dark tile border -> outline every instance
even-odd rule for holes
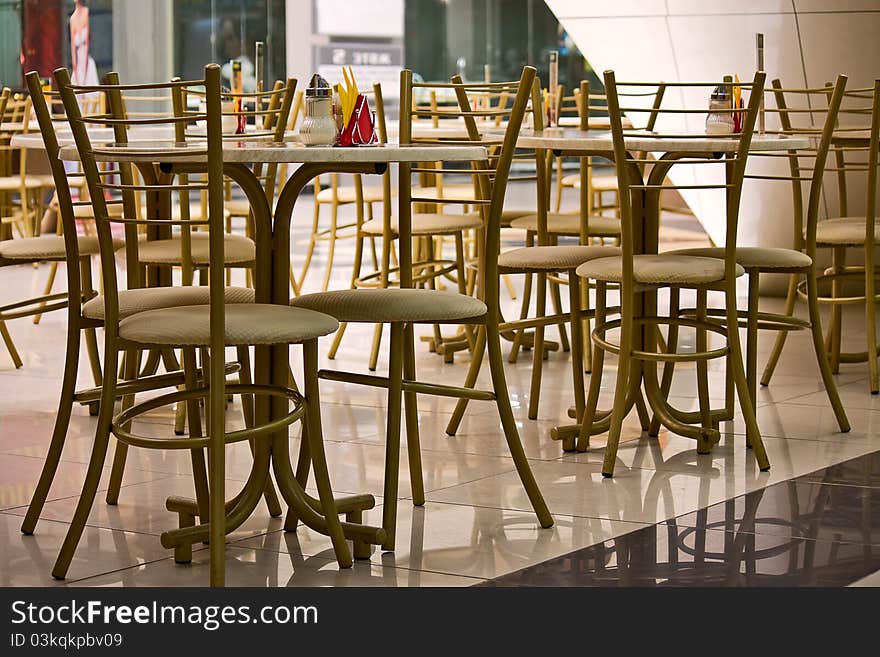
[[[806,586],[843,587],[880,569],[880,450],[727,500],[489,580],[479,586],[630,587],[802,587]]]

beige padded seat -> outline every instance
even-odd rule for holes
[[[537,214],[537,210],[533,208],[505,208],[502,210],[501,221],[502,226],[508,226],[513,220],[530,215]]]
[[[15,191],[20,189],[22,185],[22,177],[19,175],[14,175],[10,176],[0,176],[0,191]],[[24,186],[29,189],[39,188],[44,186],[39,176],[24,175]]]
[[[571,270],[592,259],[609,257],[621,254],[617,247],[569,245],[562,246],[546,246],[524,247],[501,253],[498,260],[499,269],[503,273],[553,272]]]
[[[437,187],[416,187],[412,188],[411,195],[413,197],[436,199],[443,198],[461,200],[471,200],[475,198],[473,183],[444,183],[442,186],[442,191]]]
[[[55,235],[47,235],[31,238],[16,239],[0,241],[0,258],[11,260],[61,260],[65,259],[66,251],[63,236]],[[98,236],[77,236],[80,255],[97,255],[99,251]]]
[[[412,218],[412,235],[429,235],[454,234],[468,229],[481,228],[482,220],[479,214],[448,214],[426,213],[413,213]],[[363,232],[370,235],[383,235],[383,221],[375,219],[365,222],[362,226]],[[397,233],[398,219],[392,216],[391,227],[393,232]]]
[[[190,201],[189,220],[202,220],[202,206],[199,200]],[[180,206],[176,204],[172,207],[172,215],[173,219],[178,220],[180,219]],[[224,216],[229,216],[229,212],[228,209],[224,209]]]
[[[227,346],[248,345],[266,345],[296,343],[330,334],[338,329],[338,322],[328,315],[300,308],[268,304],[231,304],[225,307],[225,342]],[[122,339],[145,345],[188,346],[207,346],[210,342],[210,305],[190,305],[139,312],[119,322],[119,334]]]
[[[159,264],[179,264],[181,260],[181,242],[179,236],[167,239],[140,242],[138,246],[139,260],[144,263]],[[255,243],[244,235],[224,233],[225,264],[250,264],[255,260],[256,254]],[[201,266],[207,266],[209,259],[209,236],[207,232],[191,232],[192,260],[194,265]]]
[[[724,261],[716,258],[712,258],[678,255],[658,254],[660,255],[637,255],[633,257],[633,266],[634,280],[637,284],[650,286],[659,285],[705,285],[724,281]],[[608,282],[622,283],[622,257],[608,257],[588,261],[577,268],[576,273],[584,278]],[[737,265],[737,277],[744,274],[744,269]]]
[[[333,316],[341,322],[359,322],[378,323],[401,322],[457,323],[466,320],[481,319],[487,312],[486,304],[476,298],[452,292],[417,289],[386,288],[378,289],[343,290],[303,295],[292,300],[291,305],[321,312]]]
[[[119,316],[123,319],[136,313],[164,308],[180,306],[203,305],[209,303],[209,288],[205,286],[178,286],[176,287],[159,287],[123,290],[118,291]],[[228,286],[225,291],[226,304],[254,303],[254,289]],[[104,296],[100,295],[83,304],[82,315],[88,318],[103,321],[105,317]]]
[[[612,174],[593,174],[591,180],[591,186],[594,191],[618,191],[618,184],[617,177]],[[571,185],[571,186],[577,189],[581,188],[579,175],[575,175]]]
[[[810,267],[812,263],[812,259],[804,253],[790,249],[763,247],[736,247],[736,262],[745,269],[760,269],[764,270],[779,269],[800,269]],[[664,255],[675,254],[724,259],[726,250],[722,247],[698,247],[664,252]]]
[[[816,242],[820,244],[864,246],[866,241],[866,219],[862,217],[848,217],[844,218],[834,218],[818,222]],[[880,221],[876,221],[874,231],[874,242],[880,242]]]
[[[229,216],[242,217],[248,216],[250,209],[250,202],[245,198],[238,198],[224,201],[224,210]]]
[[[336,198],[338,203],[354,203],[356,199],[355,187],[351,186],[338,186]],[[370,186],[363,186],[363,198],[364,202],[381,202],[383,199],[382,189],[374,185]],[[333,192],[332,188],[322,189],[317,195],[316,200],[320,203],[329,203],[333,201]]]
[[[74,217],[80,219],[87,219],[94,218],[94,210],[92,204],[86,205],[75,205],[73,208]],[[106,206],[108,213],[111,217],[122,217],[124,208],[122,204],[113,203]]]
[[[552,234],[575,236],[580,235],[580,213],[557,213],[549,212],[547,218],[548,232]],[[620,221],[617,217],[597,216],[589,217],[589,236],[595,236],[616,237],[620,235]],[[515,219],[510,222],[510,227],[534,232],[538,231],[538,214],[532,214]]]

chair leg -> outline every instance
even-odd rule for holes
[[[476,383],[483,360],[486,349],[486,332],[485,327],[479,327],[476,334],[475,343],[471,356],[471,361],[464,384],[465,388],[474,388]],[[466,398],[460,398],[457,403],[446,429],[447,435],[455,435],[464,416],[469,400]]]
[[[51,294],[57,274],[58,265],[58,261],[53,261],[50,265],[49,275],[47,281],[43,294],[47,296]],[[42,317],[42,313],[34,314],[33,320],[33,324],[38,325],[40,322]],[[42,302],[41,307],[45,307],[45,302]]]
[[[41,472],[40,476],[21,527],[23,534],[31,535],[34,531],[50,489],[60,461],[69,425],[75,395],[80,351],[80,329],[73,321],[69,321],[65,359],[62,381],[62,386],[58,409],[49,448]]]
[[[15,368],[18,369],[22,367],[23,363],[8,331],[5,320],[0,320],[0,336],[3,340],[13,362]]]
[[[338,210],[338,203],[333,203],[331,209],[331,225],[329,231],[327,257],[327,261],[325,267],[325,272],[322,284],[321,291],[327,291],[331,277],[337,238]]]
[[[334,336],[331,346],[328,352],[328,359],[332,360],[335,359],[343,337],[347,327],[347,322],[341,322],[337,331]]]
[[[831,340],[829,349],[832,373],[839,374],[841,351],[842,327],[842,308],[840,304],[834,303],[831,309],[831,323],[830,332]],[[832,269],[835,273],[844,271],[845,265],[846,251],[844,247],[835,247],[833,250],[833,260]],[[835,277],[832,283],[832,297],[837,298],[842,296],[842,283],[840,279]]]
[[[533,363],[528,410],[528,419],[537,419],[543,366],[544,348],[544,326],[540,325],[534,328]],[[546,274],[537,274],[537,284],[536,317],[544,317],[546,313]]]
[[[617,376],[607,444],[605,450],[602,471],[603,477],[612,477],[614,470],[619,442],[622,430],[622,426],[627,410],[627,400],[629,388],[629,374],[633,364],[631,353],[634,341],[633,331],[634,327],[632,308],[633,299],[624,298],[623,286],[621,286],[621,306],[620,349]]]
[[[562,180],[563,174],[562,161],[562,157],[556,157],[556,166],[557,174],[556,179],[555,212],[560,212],[562,199],[563,185]]]
[[[110,479],[106,496],[106,504],[111,505],[117,505],[121,488],[128,451],[128,445],[120,441],[117,441],[111,470]],[[137,378],[139,367],[138,351],[128,350],[125,354],[124,379],[128,381]],[[127,408],[133,401],[133,395],[128,395],[122,398],[122,409]]]
[[[406,426],[407,447],[412,497],[415,506],[424,506],[425,498],[422,467],[418,418],[417,395],[415,392],[408,391],[404,393],[404,407]],[[404,350],[403,375],[406,380],[412,381],[416,380],[416,366],[414,328],[412,324],[407,324],[404,330]]]
[[[880,374],[877,361],[876,314],[875,272],[873,244],[865,252],[865,278],[867,353],[870,389],[872,395],[880,394]]]
[[[552,526],[554,522],[527,459],[517,430],[515,417],[510,404],[509,393],[503,367],[504,361],[501,349],[497,318],[489,317],[484,332],[496,402],[505,437],[520,479],[527,494],[541,526],[545,528]]]
[[[376,324],[374,328],[374,333],[368,367],[369,371],[376,371],[378,360],[381,343],[383,328],[384,324]]]
[[[315,200],[314,204],[313,225],[308,245],[302,270],[294,289],[302,290],[305,278],[306,278],[316,245],[318,237],[320,210],[320,204]]]
[[[404,352],[405,348],[403,331],[404,325],[400,323],[391,323],[388,401],[387,406],[386,435],[385,474],[383,509],[383,527],[386,532],[386,539],[382,546],[384,550],[393,551],[395,543],[399,474],[401,405]]]
[[[210,496],[207,469],[204,450],[200,448],[191,450],[191,459],[194,484],[200,519],[207,519],[210,514]],[[186,389],[194,389],[199,386],[196,377],[197,362],[194,348],[184,348],[182,352],[183,368]],[[185,404],[190,437],[203,437],[199,399],[189,399]],[[187,555],[191,561],[191,547],[188,548]],[[175,555],[177,561],[179,555]]]
[[[660,384],[660,391],[664,399],[668,398],[674,375],[674,361],[667,361],[663,366],[662,376]],[[679,314],[680,302],[680,290],[677,288],[670,288],[669,316],[672,318],[677,318]],[[679,327],[674,324],[670,324],[667,336],[667,353],[675,353],[677,349]],[[661,428],[661,422],[659,417],[655,413],[650,422],[648,432],[649,436],[657,437]]]
[[[748,282],[748,300],[746,342],[746,376],[749,386],[749,394],[753,407],[756,408],[757,400],[757,352],[758,330],[759,292],[759,274],[758,270],[746,271]]]
[[[102,389],[95,437],[84,483],[69,527],[52,571],[52,576],[57,579],[65,578],[83,531],[95,498],[101,477],[108,447],[116,393],[116,380],[115,373],[117,365],[118,355],[114,338],[108,338],[105,342],[106,377]]]
[[[225,391],[224,357],[221,349],[221,353],[211,353],[209,358],[203,358],[202,363],[209,390],[205,413],[207,430],[209,438],[208,456],[209,512],[208,518],[209,526],[210,584],[213,588],[225,586],[226,528],[226,502],[225,498],[226,480],[225,416],[227,403]]]
[[[560,284],[555,282],[548,282],[552,305],[556,314],[560,314],[563,312],[562,307],[560,288]],[[564,321],[557,324],[560,338],[560,345],[563,352],[570,352],[570,345]]]
[[[280,517],[283,511],[273,483],[271,473],[267,478],[264,494],[264,498],[271,517]],[[243,385],[248,385],[252,384],[249,346],[237,346],[237,358],[241,368],[238,381]],[[246,427],[253,427],[255,423],[254,395],[241,394],[242,410]],[[252,440],[249,445],[253,454],[254,444]]]
[[[728,361],[733,375],[733,380],[746,426],[747,444],[753,451],[760,470],[765,471],[770,470],[770,465],[757,422],[754,408],[749,395],[749,386],[745,373],[742,349],[739,336],[738,323],[739,319],[736,302],[735,282],[728,280],[725,294],[727,334],[729,353]]]
[[[303,343],[304,379],[306,406],[306,421],[308,425],[307,437],[315,481],[327,526],[338,564],[342,568],[352,567],[353,560],[342,529],[333,496],[325,455],[321,423],[319,390],[317,374],[318,368],[318,344],[316,339]]]
[[[580,452],[588,451],[591,432],[591,428],[595,419],[600,391],[603,371],[605,351],[596,345],[592,360],[593,364],[584,412],[580,419],[581,423],[581,428],[577,439],[576,450]],[[596,309],[595,318],[597,327],[606,321],[606,284],[599,281],[596,286]]]
[[[763,386],[768,386],[773,375],[788,335],[789,331],[778,331],[775,340],[773,348],[764,368],[760,383]],[[798,276],[795,274],[790,274],[784,309],[785,316],[793,316],[795,305],[797,298],[797,290]]]
[[[89,328],[84,331],[85,336],[86,348],[93,380],[96,387],[101,387],[103,379],[103,373],[97,341],[96,332],[94,328]],[[80,263],[81,295],[90,297],[95,291],[93,287],[91,263],[91,258],[83,258]],[[97,415],[97,405],[90,405],[90,415]]]
[[[702,428],[707,431],[712,428],[711,406],[709,401],[708,364],[706,360],[697,360],[695,364],[697,376],[697,387],[699,408]],[[697,296],[696,321],[701,322],[707,322],[707,290],[698,288]],[[699,327],[696,332],[695,348],[697,352],[705,352],[708,347],[708,330]],[[705,430],[697,440],[697,454],[710,454],[712,443],[707,439]],[[750,301],[751,295],[752,279],[758,276],[750,277]]]
[[[576,275],[575,270],[570,270],[569,276],[570,319],[571,329],[571,365],[573,380],[575,407],[576,418],[581,418],[585,410],[585,404],[584,360],[583,353],[584,345],[581,306],[582,299],[581,288],[581,279]],[[574,435],[570,440],[563,442],[563,451],[575,451]]]
[[[833,409],[841,431],[847,433],[850,429],[850,425],[843,405],[840,399],[824,340],[818,298],[818,283],[816,279],[815,270],[811,268],[807,274],[807,299],[814,349],[826,392]],[[869,308],[874,304],[867,304]],[[866,286],[866,292],[870,289]]]

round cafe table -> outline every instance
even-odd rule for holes
[[[633,192],[632,204],[635,224],[635,252],[641,254],[657,254],[659,238],[660,187],[677,160],[681,158],[719,158],[736,150],[739,144],[738,138],[697,134],[674,137],[661,137],[646,133],[632,133],[624,139],[628,153],[651,153],[656,159],[641,172],[634,168],[631,175],[638,175],[637,185],[645,184],[654,188]],[[516,146],[577,157],[598,156],[613,160],[613,140],[610,132],[563,127],[521,132]],[[794,150],[809,147],[809,141],[802,137],[769,135],[754,133],[749,150],[757,152]],[[644,423],[647,410],[641,390],[643,381],[647,381],[643,361],[635,361],[626,402],[627,414],[636,405]],[[580,430],[579,423],[557,427],[551,431],[552,438],[562,441],[564,450],[573,450]],[[550,180],[539,181],[543,202],[539,201],[539,244],[545,238]],[[637,316],[656,315],[657,300],[656,293],[637,294]],[[758,431],[750,399],[741,400],[750,437]],[[652,409],[657,402],[657,387],[649,383],[645,388],[648,405]],[[589,428],[591,434],[604,433],[610,426],[610,415]],[[736,298],[727,300],[727,322],[736,325]],[[647,340],[644,325],[636,337],[635,350],[644,349]],[[582,409],[582,392],[576,391],[577,408],[571,411],[579,422]],[[729,340],[739,340],[738,331],[730,331]],[[588,225],[582,216],[581,226]]]
[[[328,173],[382,174],[391,163],[433,161],[486,161],[489,155],[483,146],[428,146],[387,144],[368,147],[340,148],[326,146],[310,147],[290,142],[230,141],[223,144],[224,173],[240,186],[250,202],[254,216],[256,252],[254,279],[256,302],[289,305],[289,277],[292,210],[301,190],[316,176]],[[294,516],[316,531],[326,534],[326,522],[320,511],[321,503],[308,494],[293,472],[290,460],[288,433],[286,427],[265,440],[256,441],[252,468],[248,479],[226,516],[232,531],[251,515],[260,499],[272,468],[281,491]],[[93,144],[98,161],[133,162],[149,184],[169,183],[175,174],[205,171],[204,144],[142,141],[125,144]],[[255,346],[254,383],[287,386],[289,381],[289,346]],[[299,165],[280,192],[274,212],[270,208],[260,182],[250,165],[286,163]],[[167,531],[162,537],[162,544],[168,548],[208,540],[208,525]],[[384,532],[381,528],[350,522],[342,522],[345,538],[381,545]],[[286,400],[257,399],[256,420],[258,424],[283,417],[288,413]],[[147,194],[147,217],[159,218],[158,210],[171,191]],[[337,498],[337,510],[362,509],[365,495]],[[406,241],[412,233],[408,212],[400,212],[399,238]],[[79,154],[73,145],[61,147],[60,159],[78,161]]]

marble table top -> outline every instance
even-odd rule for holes
[[[540,131],[522,131],[516,145],[525,148],[539,148],[563,151],[578,151],[609,152],[613,151],[613,143],[611,131],[583,130],[562,127],[547,129]],[[738,146],[738,140],[730,137],[694,133],[694,136],[678,137],[655,137],[645,132],[643,136],[635,134],[626,137],[627,150],[658,152],[733,152]],[[805,148],[809,146],[809,140],[805,138],[754,134],[752,140],[751,151],[773,151]]]
[[[372,163],[435,161],[464,161],[487,160],[488,154],[484,146],[436,145],[401,145],[394,143],[363,147],[306,146],[296,142],[226,141],[223,146],[223,158],[225,162],[244,163],[272,162],[285,163],[318,163],[347,162]],[[109,144],[93,144],[97,159],[103,161],[154,161],[165,158],[182,163],[203,162],[206,158],[204,142],[177,143],[168,141],[139,141],[121,145]],[[60,157],[64,160],[79,160],[79,153],[74,145],[66,145],[61,148]]]
[[[129,139],[134,141],[172,139],[174,132],[173,126],[137,126],[129,129]],[[41,133],[38,127],[35,131],[13,135],[10,142],[11,147],[36,150],[44,150],[45,148]],[[94,141],[109,141],[114,139],[113,128],[95,127],[89,129],[90,138]],[[56,135],[60,145],[73,144],[73,138],[70,131],[56,127]]]

